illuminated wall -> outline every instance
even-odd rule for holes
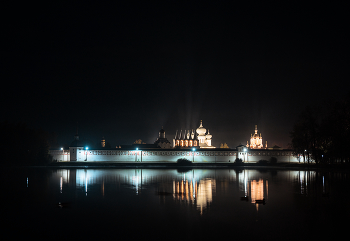
[[[73,153],[71,153],[67,150],[64,151],[66,154],[59,150],[53,150],[49,152],[53,156],[53,160],[62,161],[95,161],[111,161],[134,162],[146,162],[150,161],[155,162],[176,162],[179,158],[184,158],[190,161],[206,163],[225,162],[233,163],[237,157],[242,159],[244,162],[253,163],[263,159],[264,160],[268,160],[272,157],[276,157],[278,162],[298,162],[297,158],[293,156],[291,150],[252,150],[248,149],[245,151],[241,148],[234,150],[198,150],[194,151],[188,150],[164,149],[133,150],[122,150],[118,149],[110,150],[85,150],[82,148],[72,148]],[[71,158],[75,156],[75,160]]]

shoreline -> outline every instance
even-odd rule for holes
[[[338,163],[339,164],[319,164],[311,163],[313,164],[301,163],[279,163],[271,164],[249,163],[207,163],[195,163],[185,164],[157,162],[149,162],[145,163],[139,162],[56,162],[45,165],[27,166],[7,166],[10,167],[29,167],[52,168],[117,168],[148,168],[171,169],[191,169],[198,168],[200,169],[205,168],[236,169],[255,168],[288,169],[325,169],[329,170],[331,169],[350,170],[350,165]]]

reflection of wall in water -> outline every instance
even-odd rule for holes
[[[296,171],[294,174],[294,179],[299,183],[300,189],[300,194],[308,194],[309,185],[312,183],[314,183],[316,179],[316,171]]]

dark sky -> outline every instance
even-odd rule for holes
[[[210,3],[181,3],[173,1],[159,4],[146,2],[130,1],[126,4],[51,3],[46,5],[12,3],[4,8],[6,12],[3,24],[3,60],[1,106],[1,120],[21,121],[56,134],[59,145],[71,143],[78,124],[80,137],[97,143],[103,135],[111,145],[132,144],[137,138],[151,144],[157,139],[159,130],[163,126],[169,140],[174,137],[176,130],[198,128],[200,119],[213,136],[213,144],[217,146],[225,142],[232,148],[249,140],[256,124],[268,146],[277,145],[284,147],[290,142],[289,133],[297,116],[306,105],[312,105],[328,99],[338,98],[349,91],[348,11],[348,6],[334,3],[297,4],[293,1],[284,1],[269,5],[262,3],[236,4],[231,1],[214,1]]]

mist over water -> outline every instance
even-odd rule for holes
[[[337,172],[309,170],[239,169],[194,169],[188,170],[166,169],[68,169],[33,168],[9,168],[1,171],[4,207],[2,216],[5,221],[5,233],[14,228],[19,232],[10,232],[11,237],[23,236],[30,237],[82,239],[99,238],[150,238],[177,240],[204,240],[222,238],[240,238],[268,240],[303,240],[307,238],[317,238],[321,240],[327,236],[337,238],[345,234],[347,221],[350,213],[347,203],[350,197],[348,190],[350,180],[348,172]]]

